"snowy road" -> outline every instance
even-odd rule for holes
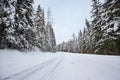
[[[52,73],[61,62],[63,60],[63,56],[59,56],[57,57],[56,57],[47,61],[43,63],[41,63],[32,67],[29,68],[22,71],[9,76],[1,80],[34,80],[32,79],[37,80],[42,80],[45,75],[46,78],[47,74]]]
[[[45,55],[31,54],[29,56],[27,55],[20,54],[16,56],[16,55],[15,51],[11,56],[10,52],[9,54],[1,54],[2,52],[0,51],[0,80],[120,80],[120,56],[102,56],[98,55],[80,54],[62,53],[59,52],[55,54],[46,53]],[[14,59],[11,59],[15,57],[19,57]],[[7,62],[8,61],[13,61],[11,62]],[[22,63],[25,62],[25,64]],[[22,57],[22,61],[21,59]],[[6,59],[6,63],[5,62]]]

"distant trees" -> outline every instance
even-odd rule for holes
[[[48,50],[50,51],[54,51],[55,50],[56,42],[55,36],[52,26],[51,13],[51,11],[48,7],[47,17],[46,30],[47,34],[46,35],[48,36],[46,36],[48,44]]]
[[[90,21],[86,20],[86,28],[84,28],[84,30],[79,32],[77,37],[69,41],[58,45],[57,48],[58,51],[75,52],[83,53],[102,54],[119,55],[120,55],[120,0],[106,0],[103,4],[98,1],[100,0],[92,0],[93,4],[92,5],[92,12],[91,10],[92,16],[92,20],[89,22]]]
[[[49,20],[49,27],[48,24],[45,20],[44,14],[44,10],[39,5],[37,10],[34,15],[33,9],[33,5],[32,7],[33,0],[1,0],[0,5],[0,34],[0,49],[6,49],[4,48],[13,49],[17,49],[21,51],[30,50],[32,50],[36,48],[36,47],[43,51],[51,51],[55,51],[55,48],[53,49],[54,46],[56,46],[55,35],[53,30],[52,25]],[[50,36],[50,40],[49,38]]]
[[[43,50],[45,50],[46,46],[45,43],[48,43],[44,41],[47,41],[45,40],[46,38],[46,34],[45,25],[45,21],[44,17],[45,19],[44,15],[44,11],[45,10],[41,9],[40,5],[39,5],[37,10],[35,14],[34,23],[35,27],[36,41],[37,39],[36,45],[37,47]]]

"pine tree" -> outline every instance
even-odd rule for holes
[[[36,39],[37,41],[36,46],[42,50],[45,51],[46,50],[45,43],[46,43],[45,40],[46,34],[45,25],[45,21],[44,17],[45,19],[44,15],[44,11],[45,10],[41,9],[40,5],[39,5],[35,15],[34,22],[35,27]]]
[[[32,6],[33,0],[17,0],[15,4],[15,20],[14,24],[15,30],[15,35],[14,33],[16,41],[15,45],[16,43],[16,48],[19,50],[23,50],[27,49],[27,50],[29,49],[30,51],[33,47],[35,39],[34,41],[35,37],[35,35],[33,31],[33,27],[34,29],[32,20],[33,12],[33,8]]]
[[[50,39],[51,41],[51,47],[52,51],[55,51],[56,41],[54,32],[52,27],[50,27],[50,29],[51,33],[50,31],[51,35]]]
[[[81,46],[82,42],[82,31],[80,29],[80,32],[78,34],[78,52],[81,53],[82,52],[81,47],[82,49],[82,44]]]
[[[48,50],[51,51],[55,51],[56,41],[54,32],[52,27],[51,16],[51,12],[49,8],[47,14],[47,19],[46,30],[46,34],[47,32],[46,36],[48,44]]]
[[[93,42],[92,35],[93,29],[89,21],[86,19],[86,24],[85,22],[86,26],[86,37],[85,35],[86,39],[86,44],[85,42],[86,46],[86,51],[85,49],[86,53],[93,53]]]
[[[78,51],[78,40],[75,35],[74,33],[72,36],[72,51],[73,53],[77,53]]]
[[[47,33],[47,37],[49,48],[50,51],[54,50],[54,49],[56,45],[55,35],[54,34],[53,29],[50,23],[47,23],[46,27]]]
[[[93,2],[92,7],[93,7],[91,12],[92,14],[93,19],[92,22],[91,26],[92,26],[93,31],[92,35],[93,41],[94,42],[93,45],[94,46],[93,49],[95,53],[99,53],[100,54],[102,49],[100,49],[101,45],[99,45],[99,40],[101,40],[102,33],[101,28],[102,24],[101,26],[102,23],[100,22],[102,22],[101,15],[102,14],[101,7],[102,6],[100,2],[98,1],[100,0],[92,0]]]
[[[12,43],[16,42],[15,41],[15,39],[13,35],[14,31],[13,23],[14,21],[14,9],[13,5],[14,1],[10,0],[1,0],[0,3],[0,48],[3,48],[1,49],[6,48],[13,48]]]
[[[120,52],[120,45],[119,47],[120,43],[120,33],[119,35],[120,31],[120,6],[119,8],[120,4],[120,1],[118,0],[107,0],[103,5],[103,13],[102,18],[103,20],[102,25],[102,29],[103,35],[101,41],[99,41],[100,45],[102,46],[101,48],[103,49],[103,53],[106,54],[119,54]]]

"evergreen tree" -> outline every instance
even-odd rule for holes
[[[44,14],[44,10],[42,9],[41,9],[40,5],[39,5],[35,15],[34,22],[35,27],[36,39],[37,41],[36,46],[42,50],[46,51],[44,50],[46,50],[45,43],[46,43],[45,40],[46,35],[45,24]]]
[[[102,24],[101,26],[102,18],[101,19],[102,10],[101,12],[102,7],[101,2],[100,4],[99,0],[92,0],[93,2],[92,7],[93,7],[91,12],[92,14],[93,19],[92,22],[91,27],[92,25],[93,31],[92,36],[94,44],[93,42],[93,44],[94,48],[93,46],[93,50],[95,53],[99,53],[100,55],[101,51],[100,46],[98,42],[100,41],[98,40],[101,40],[102,33],[101,28]]]
[[[78,40],[75,36],[75,34],[73,34],[72,39],[73,40],[72,43],[72,51],[73,53],[77,53],[78,51]]]
[[[120,43],[120,33],[119,35],[120,31],[120,6],[119,8],[120,4],[120,1],[118,0],[107,0],[103,5],[103,11],[102,20],[103,18],[102,25],[102,29],[103,35],[101,41],[99,41],[99,43],[101,46],[100,48],[102,49],[104,54],[119,54],[120,52],[120,45],[119,47]]]
[[[78,52],[81,53],[82,52],[81,48],[82,50],[82,44],[81,46],[82,42],[82,31],[80,29],[80,32],[78,34]]]
[[[0,48],[4,49],[5,48],[13,48],[12,45],[12,43],[16,42],[15,41],[15,39],[13,35],[14,31],[13,23],[14,21],[14,9],[13,5],[14,1],[12,0],[1,0],[0,3]]]
[[[32,20],[33,12],[33,8],[32,6],[33,0],[17,0],[15,4],[15,20],[14,24],[15,30],[15,35],[14,33],[16,41],[15,45],[16,43],[16,48],[20,50],[24,50],[27,49],[31,50],[33,47],[35,39],[34,41],[35,37],[35,35],[33,31],[33,27],[34,29]]]
[[[92,34],[93,30],[91,29],[93,29],[89,21],[86,19],[86,24],[85,22],[86,26],[86,34],[85,38],[86,36],[85,40],[86,38],[86,44],[85,42],[86,46],[86,53],[93,53],[93,43]]]
[[[54,32],[52,26],[51,17],[51,13],[50,9],[48,9],[47,16],[47,22],[46,27],[46,31],[47,35],[46,33],[47,42],[48,42],[47,46],[50,52],[51,51],[55,51],[56,41]]]

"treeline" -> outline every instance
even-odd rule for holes
[[[102,3],[98,0],[92,0],[93,4],[92,5],[92,12],[91,10],[92,16],[91,15],[92,19],[91,21],[86,20],[86,26],[83,31],[81,31],[79,32],[77,37],[76,38],[73,34],[73,39],[69,40],[68,42],[64,42],[61,44],[57,45],[57,50],[60,51],[70,52],[77,53],[84,53],[99,54],[116,55],[120,55],[120,0],[106,0],[104,1],[106,2]]]
[[[0,49],[16,49],[22,51],[26,51],[26,50],[30,51],[36,49],[36,48],[41,50],[44,51],[55,51],[56,42],[54,33],[51,22],[50,18],[48,18],[46,19],[44,15],[45,15],[44,11],[40,6],[40,5],[38,6],[37,11],[34,11],[32,4],[33,4],[33,0],[0,0]],[[48,17],[50,17],[50,9],[48,12]]]

